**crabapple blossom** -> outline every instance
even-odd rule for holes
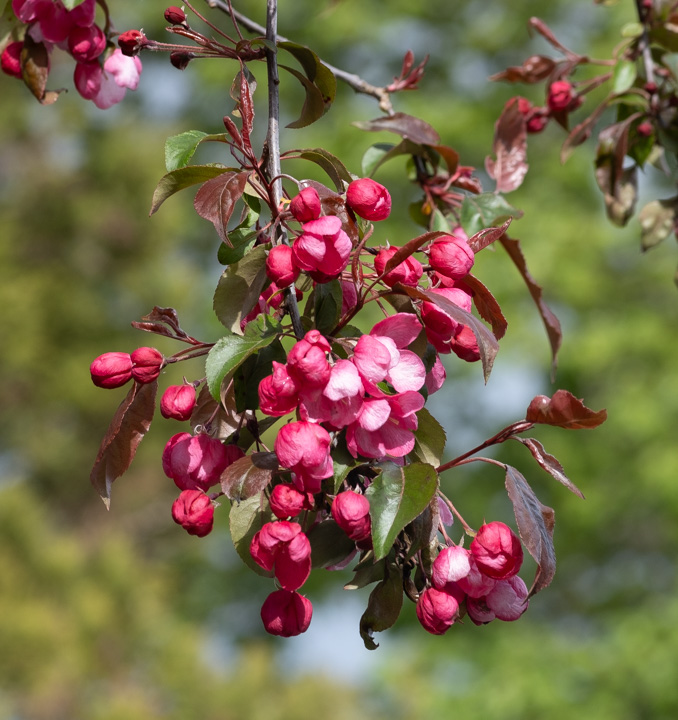
[[[312,604],[307,598],[295,592],[282,589],[275,591],[268,596],[264,602],[261,611],[261,617],[266,631],[270,634],[283,637],[290,637],[298,635],[306,631],[310,624],[312,616]]]
[[[339,526],[349,538],[357,543],[362,543],[371,538],[371,519],[369,513],[370,507],[369,500],[363,495],[350,490],[338,493],[332,503],[331,510],[332,516]]]
[[[281,520],[290,517],[295,517],[304,509],[311,509],[313,506],[313,496],[308,493],[302,493],[292,485],[283,483],[275,486],[271,492],[269,501],[271,509],[276,516]]]
[[[333,476],[333,462],[329,451],[331,440],[329,433],[321,426],[317,424],[303,421],[296,421],[283,426],[279,431],[274,444],[274,448],[281,466],[295,473],[298,481],[306,492],[317,492],[320,488],[320,481],[325,478]]]
[[[150,383],[157,379],[165,363],[165,358],[157,349],[148,347],[142,347],[135,350],[131,353],[132,369],[132,375],[135,380],[140,383]]]
[[[309,577],[311,570],[311,544],[298,523],[281,520],[267,523],[253,537],[250,547],[250,553],[255,562],[267,571],[273,571],[276,578],[284,590],[295,590],[302,586]]]
[[[106,38],[104,33],[98,26],[93,25],[89,27],[77,27],[72,30],[68,37],[68,43],[69,51],[76,61],[83,62],[89,62],[94,60],[102,54],[106,47]]]
[[[415,258],[411,256],[400,263],[380,279],[391,288],[398,282],[405,285],[416,287],[423,274],[423,265]],[[398,251],[398,247],[381,248],[375,257],[374,262],[375,269],[379,275],[383,275],[387,263]]]
[[[554,112],[567,110],[570,106],[575,97],[572,86],[568,81],[554,81],[549,87],[548,92],[547,103],[550,110]]]
[[[431,634],[440,635],[445,633],[459,617],[459,604],[463,598],[463,594],[457,593],[453,594],[432,588],[427,588],[420,594],[416,609],[416,614],[423,628]]]
[[[261,411],[270,416],[282,416],[291,412],[298,406],[299,400],[298,395],[299,389],[295,380],[290,375],[286,366],[273,360],[273,374],[261,380],[258,390],[259,398],[259,404]]]
[[[330,351],[331,347],[325,338],[316,330],[310,330],[303,339],[297,342],[288,354],[287,363],[288,371],[300,386],[304,385],[312,387],[325,386],[329,380],[331,369],[325,353]]]
[[[204,433],[194,436],[187,433],[179,433],[171,438],[168,442],[163,453],[163,468],[167,476],[171,478],[180,489],[200,489],[206,491],[212,486],[218,483],[222,472],[231,464],[244,455],[243,451],[235,445],[226,445]]]
[[[469,551],[462,547],[458,546],[451,546],[443,549],[438,555],[433,563],[431,579],[434,587],[440,590],[447,590],[449,585],[457,582],[468,575],[470,571]]]
[[[275,246],[270,250],[266,260],[266,272],[269,278],[279,287],[285,287],[290,285],[295,282],[300,273],[300,268],[295,265],[292,248],[285,244]]]
[[[451,235],[441,237],[431,244],[429,251],[429,263],[439,273],[454,280],[459,280],[463,278],[470,272],[475,260],[475,256],[473,251],[466,240]]]
[[[458,580],[458,587],[470,597],[476,598],[485,596],[492,590],[497,581],[494,579],[482,573],[478,567],[472,554],[469,557],[470,571],[466,576]]]
[[[165,20],[171,24],[176,25],[183,25],[186,21],[186,15],[184,11],[180,8],[176,6],[170,6],[165,10],[164,14]]]
[[[389,216],[391,208],[391,198],[389,192],[384,186],[369,178],[362,178],[353,181],[349,184],[346,195],[346,201],[349,207],[359,216],[369,221],[380,221],[385,219]]]
[[[321,203],[320,198],[316,189],[312,187],[308,187],[301,190],[298,195],[293,198],[289,207],[291,213],[298,222],[305,223],[318,219],[321,214]]]
[[[351,241],[342,228],[341,219],[335,216],[325,216],[318,219],[307,222],[302,225],[303,233],[294,241],[293,248],[294,256],[297,266],[308,272],[311,278],[317,282],[324,283],[338,277],[347,266],[352,247]]]
[[[162,416],[168,419],[175,419],[181,421],[189,420],[196,403],[196,394],[194,385],[179,385],[169,386],[163,394],[161,401],[160,408]]]
[[[7,44],[0,57],[0,66],[3,72],[8,75],[22,80],[21,54],[23,47],[23,42],[18,41]]]
[[[497,580],[506,579],[517,574],[522,564],[523,558],[523,550],[519,539],[508,526],[501,522],[493,521],[480,527],[469,548],[480,571],[487,576]]]
[[[213,527],[214,506],[210,499],[202,490],[195,489],[183,490],[172,506],[172,516],[175,522],[179,524],[191,535],[203,537],[210,533]]]

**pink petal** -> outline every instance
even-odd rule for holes
[[[414,391],[419,390],[424,384],[426,376],[426,372],[425,367],[421,359],[414,353],[408,350],[401,350],[399,361],[395,366],[390,369],[385,378],[393,385],[397,392]]]
[[[391,415],[391,409],[387,400],[379,399],[368,399],[363,404],[358,417],[358,423],[362,429],[369,431],[373,431],[378,429],[383,426]]]
[[[331,400],[339,400],[343,398],[352,397],[364,392],[360,376],[354,364],[347,360],[339,359],[332,368],[329,380],[323,392],[324,395]]]
[[[370,335],[377,336],[383,336],[391,338],[399,350],[410,345],[418,336],[422,330],[422,326],[417,316],[411,313],[398,313],[381,321],[374,326],[370,332]]]

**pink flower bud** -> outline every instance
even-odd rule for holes
[[[103,78],[103,71],[101,65],[96,61],[85,63],[77,62],[74,72],[74,83],[77,90],[82,97],[87,100],[93,100],[99,93],[101,89]]]
[[[195,387],[191,385],[174,385],[167,388],[163,394],[161,401],[160,408],[162,416],[168,419],[175,419],[181,421],[189,420],[196,403],[196,398]]]
[[[287,245],[277,245],[271,249],[266,259],[266,272],[269,278],[279,287],[286,287],[295,282],[300,273],[300,268],[294,263],[294,255],[291,247]]]
[[[285,637],[290,637],[298,635],[306,631],[310,624],[312,616],[312,604],[307,598],[295,592],[284,590],[277,590],[269,595],[262,605],[261,616],[266,631],[270,634]]]
[[[118,45],[123,54],[130,57],[137,56],[146,41],[146,37],[143,32],[136,30],[129,30],[122,33],[118,38]]]
[[[172,66],[182,71],[187,67],[188,63],[196,56],[192,53],[185,52],[181,51],[174,51],[170,53],[169,59]]]
[[[267,523],[254,535],[250,547],[250,553],[255,562],[266,570],[273,571],[276,578],[282,587],[286,590],[295,590],[302,586],[309,577],[311,570],[311,546],[307,536],[303,533],[301,527],[297,522],[281,521]]]
[[[324,283],[336,278],[340,275],[347,266],[352,248],[351,240],[342,228],[342,221],[336,216],[324,216],[303,224],[303,234],[294,241],[293,248],[294,258],[297,266],[308,273],[316,282]]]
[[[436,355],[436,359],[433,366],[426,376],[425,382],[425,386],[428,393],[430,395],[438,391],[443,385],[446,378],[446,371],[438,355]]]
[[[375,221],[385,220],[389,215],[391,210],[391,198],[388,191],[384,186],[369,178],[362,178],[352,182],[348,185],[346,200],[350,208],[358,215],[366,220]]]
[[[548,91],[547,104],[551,111],[555,112],[567,110],[570,106],[575,97],[572,86],[568,81],[557,81],[550,84]]]
[[[214,507],[209,497],[200,490],[184,490],[173,504],[172,509],[172,514],[174,521],[182,526],[188,533],[199,537],[203,537],[210,533],[213,527]]]
[[[198,489],[206,491],[212,486],[219,482],[221,474],[225,469],[237,459],[243,456],[244,452],[238,447],[233,445],[225,446],[218,440],[204,434],[193,436],[187,433],[176,434],[167,444],[163,456],[163,468],[165,472],[181,490]]]
[[[119,352],[109,352],[98,357],[90,364],[90,370],[92,381],[96,386],[104,388],[116,388],[122,386],[130,380],[132,376],[132,361],[129,353]]]
[[[287,367],[273,360],[273,374],[265,378],[260,382],[258,390],[259,398],[259,405],[262,412],[268,415],[276,417],[283,416],[297,408],[299,402],[298,391],[298,385],[288,372]]]
[[[448,630],[458,617],[459,605],[463,595],[459,599],[453,595],[433,588],[427,588],[420,595],[416,608],[416,614],[421,624],[427,632],[437,635],[442,635]]]
[[[301,223],[304,223],[319,219],[321,212],[321,202],[317,191],[312,187],[306,187],[296,197],[292,199],[289,209],[295,219]]]
[[[350,539],[357,543],[361,543],[371,538],[371,519],[369,514],[370,506],[368,499],[364,495],[351,491],[338,493],[333,502],[331,510],[333,518]]]
[[[176,25],[183,25],[186,21],[186,15],[184,11],[180,8],[175,6],[170,6],[165,10],[164,15],[166,21],[171,24]]]
[[[516,575],[506,580],[500,580],[486,597],[485,601],[488,609],[492,611],[498,619],[505,621],[515,621],[527,610],[528,604],[528,589],[524,582],[520,577]]]
[[[535,107],[526,119],[526,127],[527,133],[534,134],[542,132],[548,123],[550,116],[547,108],[539,107]]]
[[[646,121],[639,124],[636,129],[637,133],[642,137],[650,137],[654,134],[654,129],[652,123]]]
[[[106,37],[102,30],[96,25],[88,27],[75,27],[68,37],[68,46],[70,54],[79,62],[89,62],[94,60],[102,54],[106,47]]]
[[[132,352],[131,359],[133,364],[132,375],[136,381],[143,384],[152,382],[157,379],[164,365],[164,356],[157,349],[148,347],[141,347]]]
[[[517,574],[522,564],[523,552],[521,544],[518,538],[508,526],[501,522],[496,521],[481,526],[470,547],[471,552],[480,571],[489,577],[499,580],[509,578]]]
[[[450,340],[462,329],[463,324],[458,322],[437,305],[431,302],[425,301],[421,307],[422,319],[429,342],[441,353],[451,353]],[[459,288],[449,287],[431,289],[432,294],[438,294],[467,312],[471,312],[472,302],[471,296]]]
[[[0,57],[0,66],[3,72],[8,75],[22,80],[21,55],[23,47],[23,42],[12,42],[5,48]]]
[[[331,440],[329,433],[321,426],[314,423],[301,421],[289,423],[281,428],[275,440],[274,448],[281,466],[299,475],[305,491],[310,492],[318,492],[321,480],[333,476],[333,462],[329,452]]]
[[[453,583],[457,582],[468,575],[470,571],[469,551],[462,547],[458,546],[451,546],[443,549],[438,555],[433,563],[431,579],[435,589],[448,591],[448,586]]]
[[[421,264],[417,259],[410,256],[406,260],[399,264],[382,277],[382,281],[391,288],[398,282],[413,287],[417,285],[423,273],[423,268]],[[393,256],[398,251],[397,247],[381,248],[376,256],[374,262],[375,269],[379,275],[383,274],[387,263]]]
[[[451,339],[449,345],[451,350],[461,359],[467,362],[477,362],[480,358],[480,353],[476,337],[469,326],[463,325],[458,331],[456,335]]]
[[[291,517],[295,517],[304,509],[311,509],[313,506],[313,497],[306,493],[301,492],[293,486],[288,484],[279,484],[274,487],[269,500],[271,509],[276,516],[282,520]]]
[[[479,569],[472,555],[469,556],[470,570],[467,576],[461,578],[458,582],[459,588],[471,598],[478,598],[486,596],[494,587],[497,581],[482,573]]]
[[[465,277],[470,271],[474,263],[474,253],[467,241],[453,236],[443,236],[430,245],[429,256],[430,265],[439,273],[454,280],[459,280]]]
[[[309,335],[314,331],[309,331],[306,336],[295,344],[288,354],[287,369],[299,386],[316,387],[324,387],[328,382],[331,371],[331,367],[327,359],[326,354],[330,347],[328,343],[320,344],[316,342],[309,341]]]

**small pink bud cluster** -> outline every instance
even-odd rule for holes
[[[582,95],[577,95],[571,83],[565,80],[558,80],[551,83],[547,88],[546,106],[535,106],[525,98],[517,97],[518,109],[525,119],[527,132],[531,134],[542,132],[552,117],[572,112],[581,106],[583,99]]]
[[[431,578],[432,584],[421,593],[417,606],[417,615],[424,629],[433,634],[442,635],[461,617],[464,602],[466,612],[475,624],[484,624],[496,619],[507,621],[517,620],[528,608],[528,589],[518,574],[524,557],[519,538],[502,522],[492,522],[481,526],[468,551],[460,546],[450,546],[442,550],[434,561]]]
[[[69,11],[60,0],[12,0],[12,9],[16,17],[26,25],[26,33],[34,43],[42,44],[49,55],[55,45],[68,52],[76,62],[74,81],[76,88],[82,97],[93,101],[98,108],[105,109],[122,100],[127,89],[137,89],[142,67],[139,59],[124,57],[119,49],[107,54],[109,39],[101,28],[95,23],[96,0],[86,0]],[[22,58],[23,41],[18,41],[8,45],[3,52],[0,63],[4,73],[23,80]]]
[[[98,357],[90,364],[90,373],[93,382],[96,386],[109,389],[120,387],[132,379],[142,384],[150,383],[157,379],[165,363],[165,358],[157,349],[148,347],[137,348],[132,354],[120,352],[109,352]]]

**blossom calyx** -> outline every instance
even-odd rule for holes
[[[203,537],[210,533],[213,527],[214,506],[208,496],[202,490],[184,490],[173,504],[172,509],[172,516],[175,522],[181,525],[188,533],[199,537]]]
[[[359,216],[367,220],[374,221],[384,220],[389,216],[391,209],[391,198],[389,192],[384,186],[369,178],[361,178],[350,183],[347,190],[346,203]]]
[[[91,363],[90,368],[91,377],[92,381],[96,386],[108,389],[120,387],[128,382],[132,376],[132,362],[131,357],[128,353],[120,352],[109,352],[98,357]]]
[[[310,624],[312,617],[312,604],[307,598],[295,592],[282,589],[271,593],[264,602],[261,611],[261,616],[264,627],[269,634],[284,637],[290,637],[298,635],[306,631]]]

